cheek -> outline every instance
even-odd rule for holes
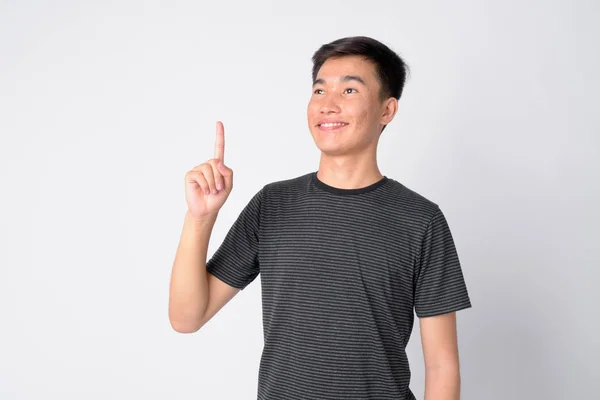
[[[363,103],[355,103],[348,106],[347,111],[350,116],[351,114],[357,126],[363,126],[369,124],[373,114],[367,105]]]
[[[318,115],[318,106],[315,102],[311,101],[308,103],[307,110],[307,114],[309,118],[314,117],[317,113]]]
[[[315,126],[320,116],[319,108],[317,104],[314,102],[309,102],[307,108],[307,122],[309,130],[310,130],[312,134],[316,128]]]

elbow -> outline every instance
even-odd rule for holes
[[[185,334],[189,334],[194,333],[200,330],[203,325],[199,323],[188,322],[182,321],[177,321],[170,319],[170,324],[173,330],[179,333]]]
[[[204,324],[203,318],[199,317],[184,317],[176,316],[169,314],[169,320],[170,324],[173,330],[179,333],[185,334],[189,334],[194,333],[200,330]]]

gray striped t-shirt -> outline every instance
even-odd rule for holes
[[[264,343],[258,374],[258,400],[416,399],[409,386],[411,374],[405,348],[412,332],[414,316],[426,317],[470,308],[471,304],[452,236],[446,220],[438,205],[387,176],[369,186],[357,189],[341,189],[330,186],[319,180],[315,171],[292,179],[267,184],[252,197],[230,229],[223,242],[207,263],[207,271],[232,286],[243,289],[260,274],[261,279]]]

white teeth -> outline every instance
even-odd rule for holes
[[[321,126],[326,127],[343,126],[347,124],[343,123],[324,123],[322,124],[321,125]]]

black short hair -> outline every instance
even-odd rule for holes
[[[380,96],[382,100],[392,97],[399,99],[402,93],[409,70],[408,66],[400,56],[384,44],[372,38],[363,36],[350,37],[342,38],[321,46],[314,54],[312,58],[313,65],[312,72],[312,80],[315,81],[319,70],[326,60],[330,58],[337,58],[345,56],[362,56],[375,64],[376,72],[380,82],[381,86]]]

